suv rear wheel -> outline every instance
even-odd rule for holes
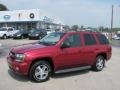
[[[105,64],[105,60],[103,56],[97,56],[96,59],[96,61],[92,68],[94,69],[92,70],[99,71],[100,71],[104,68]]]
[[[31,80],[38,82],[42,82],[47,80],[47,78],[48,80],[51,72],[51,68],[50,64],[46,61],[39,61],[34,64],[32,66],[30,70],[30,71],[29,75]]]

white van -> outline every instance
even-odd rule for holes
[[[8,37],[12,37],[13,35],[19,31],[20,30],[15,30],[14,28],[10,27],[4,27],[0,28],[0,38],[7,39]]]

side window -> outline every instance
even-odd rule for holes
[[[107,38],[103,35],[101,34],[97,34],[99,35],[96,35],[98,39],[101,44],[109,44],[109,42]]]
[[[11,28],[9,28],[8,31],[13,31],[13,29]]]
[[[84,39],[85,45],[95,45],[96,43],[96,41],[92,34],[84,34]]]
[[[80,46],[80,35],[78,34],[74,34],[69,36],[68,35],[68,39],[67,37],[66,40],[62,43],[66,43],[69,44],[70,47],[76,47]]]

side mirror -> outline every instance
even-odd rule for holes
[[[61,47],[62,49],[65,48],[69,48],[70,47],[70,43],[67,42],[65,43],[66,42],[62,43]]]

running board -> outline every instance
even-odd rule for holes
[[[81,67],[73,68],[69,69],[59,70],[55,72],[56,74],[59,73],[63,73],[75,71],[87,69],[91,68],[91,66],[83,66],[85,67]]]

